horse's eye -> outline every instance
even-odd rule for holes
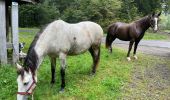
[[[29,82],[24,82],[24,84],[23,82],[24,86],[28,85]]]

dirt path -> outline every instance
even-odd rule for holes
[[[135,66],[134,70],[132,71],[131,80],[128,84],[123,87],[123,99],[126,100],[170,100],[170,67],[168,62],[165,61],[170,61],[170,60],[167,59],[170,59],[170,42],[167,42],[157,41],[154,44],[148,44],[150,41],[143,41],[144,42],[140,44],[138,48],[138,52],[141,52],[145,54],[154,56],[159,57],[166,62],[160,63],[155,64],[157,65],[141,67],[142,66]],[[113,43],[113,48],[115,47],[122,48],[128,50],[128,41],[127,43],[123,43],[118,41],[114,44]],[[155,42],[155,41],[151,41],[152,42]]]
[[[131,78],[131,82],[126,85],[125,86],[123,89],[123,99],[126,100],[170,100],[170,68],[164,64],[158,64],[155,66],[150,66],[142,68],[141,66],[136,66],[134,70]]]

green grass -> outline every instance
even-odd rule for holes
[[[40,29],[36,28],[19,28],[19,30],[26,30],[37,31]]]
[[[169,36],[167,35],[169,34],[162,34],[158,33],[146,32],[143,39],[146,40],[170,40]]]
[[[134,66],[149,66],[155,63],[161,61],[156,58],[152,58],[148,56],[139,54],[139,60],[133,60],[129,63],[126,59],[125,60],[127,51],[118,48],[114,48],[112,54],[109,54],[107,50],[102,45],[101,54],[101,58],[100,63],[98,67],[97,72],[95,76],[90,76],[92,61],[90,54],[87,52],[81,55],[68,57],[67,61],[66,76],[66,85],[65,92],[61,94],[60,92],[59,94],[60,84],[60,70],[59,61],[57,60],[56,82],[55,86],[51,87],[50,83],[51,79],[51,75],[50,62],[47,56],[46,58],[45,58],[38,71],[38,83],[34,94],[35,100],[53,100],[68,99],[66,100],[75,99],[81,99],[94,100],[99,99],[103,100],[110,99],[118,99],[122,97],[122,87],[129,82],[131,74],[132,69],[133,70]],[[15,68],[9,65],[4,65],[0,67],[0,75],[1,79],[0,84],[1,89],[0,90],[0,100],[12,100],[16,98],[17,87],[16,76],[17,78],[16,70]],[[30,44],[35,34],[38,30],[37,30],[33,32],[24,32],[20,33],[20,41],[22,42],[26,42],[26,46],[24,50],[25,51],[27,51]]]
[[[57,69],[56,82],[55,86],[51,89],[50,80],[51,80],[50,63],[48,58],[47,56],[41,65],[40,68],[38,72],[38,82],[37,87],[34,94],[35,100],[44,100],[49,99],[47,100],[66,99],[85,99],[89,100],[102,99],[116,99],[121,98],[121,88],[129,81],[132,69],[137,65],[143,66],[147,66],[151,65],[156,62],[155,61],[156,58],[152,59],[149,59],[152,57],[141,55],[139,55],[139,60],[136,61],[134,60],[130,62],[126,61],[125,56],[126,56],[126,52],[122,49],[114,48],[113,54],[109,54],[106,49],[102,46],[101,55],[101,60],[95,76],[90,76],[92,60],[90,54],[87,52],[81,55],[68,57],[67,61],[66,76],[66,85],[65,92],[61,94],[61,93],[58,92],[60,88],[60,79],[59,68],[60,70],[59,64],[57,59]],[[12,100],[17,97],[16,96],[17,88],[16,78],[17,76],[15,68],[12,67],[8,65],[6,66],[1,66],[0,69],[0,75],[1,79],[0,86],[1,87],[0,92],[0,99],[7,99]]]
[[[26,43],[25,46],[24,50],[22,51],[27,52],[27,50],[28,50],[30,45],[34,38],[34,37],[39,30],[40,29],[35,28],[29,29],[31,28],[20,28],[20,31],[23,31],[19,33],[19,41],[21,42],[25,42]]]

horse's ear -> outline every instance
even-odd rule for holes
[[[17,63],[16,62],[17,74],[20,75],[20,74],[23,75],[23,71],[24,73],[22,66]]]
[[[16,66],[17,70],[21,70],[22,68],[22,66],[17,63],[16,62]]]
[[[161,10],[158,14],[158,18],[161,14]]]

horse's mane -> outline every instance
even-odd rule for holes
[[[150,16],[144,16],[144,17],[138,20],[134,21],[134,23],[142,23],[148,21],[149,17]]]
[[[34,39],[31,44],[27,53],[27,55],[23,64],[24,69],[27,71],[29,71],[29,67],[33,73],[37,68],[38,64],[38,56],[35,51],[34,48],[36,44],[38,39],[39,39],[40,36],[43,32],[47,25],[43,27],[42,27],[39,32],[38,32],[34,38]]]

